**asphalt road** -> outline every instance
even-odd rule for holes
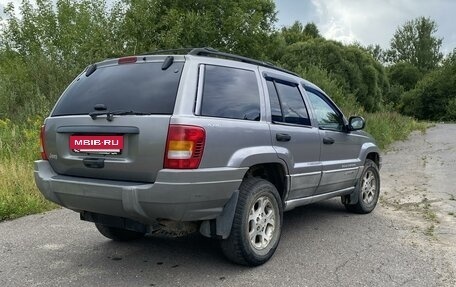
[[[453,265],[456,261],[451,248],[440,242],[440,224],[447,235],[452,232],[451,218],[441,223],[434,222],[436,234],[426,232],[428,221],[418,209],[410,211],[399,206],[407,200],[401,198],[398,178],[394,176],[397,166],[411,150],[406,142],[397,144],[384,158],[385,165],[382,171],[383,190],[382,202],[373,213],[366,215],[355,215],[346,212],[339,200],[335,199],[296,209],[285,214],[282,238],[275,256],[263,266],[252,268],[237,266],[227,262],[219,251],[217,242],[195,235],[178,238],[150,236],[138,241],[127,243],[112,242],[100,235],[92,224],[80,221],[77,213],[63,209],[6,222],[0,223],[0,286],[259,286],[456,286]],[[414,155],[409,155],[410,160],[423,159],[415,153],[420,150],[420,140],[434,133],[440,135],[448,133],[447,126],[437,126],[425,135],[416,134],[411,139],[416,147]],[[451,126],[454,140],[450,140],[450,150],[456,147],[456,126]],[[435,197],[442,196],[442,188],[454,191],[453,186],[445,186],[439,181],[439,192]],[[455,171],[441,168],[449,172],[448,176],[453,175]],[[430,158],[426,158],[428,166],[434,161]],[[428,144],[421,150],[428,152]],[[426,192],[433,193],[429,185]],[[436,215],[446,213],[446,209]],[[447,204],[444,208],[453,208]]]

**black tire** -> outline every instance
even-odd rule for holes
[[[227,239],[220,241],[221,248],[225,256],[231,261],[238,264],[250,266],[257,266],[265,263],[272,257],[279,243],[282,229],[282,222],[283,208],[280,197],[277,190],[273,184],[261,178],[249,178],[244,180],[241,185],[233,223],[230,235]],[[252,240],[250,239],[249,232],[251,232]]]
[[[358,199],[356,204],[349,204],[343,203],[348,211],[360,214],[366,214],[372,212],[376,206],[379,198],[380,190],[380,177],[378,168],[375,162],[369,159],[366,159],[364,168],[360,179],[356,187],[354,192],[358,195]]]
[[[112,227],[96,223],[95,224],[95,225],[99,232],[106,237],[115,241],[130,241],[138,239],[144,237],[145,233],[133,231],[117,228]]]

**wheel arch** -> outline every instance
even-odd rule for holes
[[[361,149],[359,159],[363,161],[363,165],[367,158],[368,159],[369,159],[376,163],[377,167],[380,169],[382,162],[381,153],[379,148],[374,143],[370,142],[364,144]]]
[[[369,159],[373,161],[377,166],[378,167],[380,168],[381,164],[381,160],[380,155],[378,152],[371,152],[366,155],[366,159]]]
[[[262,163],[256,164],[250,167],[244,176],[243,180],[250,177],[258,177],[266,180],[272,183],[276,188],[281,198],[283,204],[286,195],[289,187],[288,179],[287,174],[288,176],[288,170],[285,164],[277,162]]]

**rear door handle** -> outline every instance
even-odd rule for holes
[[[279,133],[277,134],[276,135],[276,140],[282,142],[286,142],[291,140],[291,136],[289,134]]]
[[[324,138],[323,139],[323,143],[326,144],[334,144],[335,142],[336,141],[332,138],[330,137],[326,137]]]

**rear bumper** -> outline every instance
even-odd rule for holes
[[[184,221],[194,221],[212,219],[221,213],[225,204],[239,187],[247,168],[219,168],[188,170],[171,170],[163,169],[158,174],[155,183],[151,184],[86,178],[60,175],[55,172],[47,161],[40,160],[35,162],[34,174],[36,183],[39,189],[47,199],[77,212],[86,211],[134,219],[144,223],[153,223],[157,218]]]

